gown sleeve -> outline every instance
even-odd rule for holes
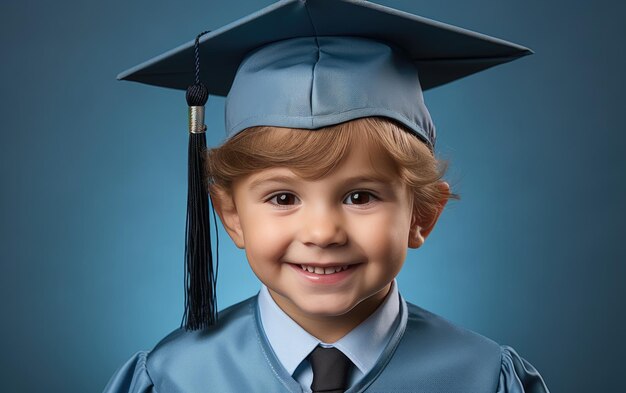
[[[111,378],[105,388],[103,393],[157,393],[154,387],[151,379],[147,372],[146,365],[146,361],[149,351],[140,351],[134,355],[123,365],[119,368]]]
[[[528,362],[517,354],[515,350],[508,346],[502,346],[502,357],[501,370],[498,387],[496,393],[550,393],[539,372]]]

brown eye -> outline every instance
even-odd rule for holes
[[[295,195],[288,193],[281,193],[273,196],[270,200],[270,202],[277,205],[286,206],[296,204],[296,199]]]
[[[362,191],[357,191],[359,192],[354,192],[349,195],[345,200],[347,204],[353,204],[357,205],[362,204],[366,204],[371,202],[373,198],[371,193]]]

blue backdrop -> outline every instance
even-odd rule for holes
[[[0,374],[4,392],[100,392],[111,375],[135,350],[150,348],[179,323],[182,315],[184,215],[186,192],[187,107],[181,92],[116,81],[116,73],[187,41],[204,29],[213,29],[268,4],[270,0],[147,1],[5,0],[0,5],[0,35],[2,88],[0,156],[1,248],[0,303],[2,308]],[[404,297],[455,322],[515,348],[541,371],[553,392],[620,391],[623,387],[618,375],[623,369],[624,283],[626,254],[624,236],[626,182],[624,160],[626,133],[624,128],[626,49],[626,3],[619,1],[528,1],[464,0],[447,1],[379,0],[383,4],[516,42],[534,49],[537,54],[426,93],[426,99],[439,131],[439,154],[452,162],[448,178],[463,200],[451,204],[424,248],[411,252],[399,280]],[[221,308],[253,295],[259,287],[243,256],[222,231],[219,299]],[[210,144],[217,145],[223,136],[223,99],[211,98],[208,105]]]

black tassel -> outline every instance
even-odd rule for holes
[[[208,191],[204,173],[204,156],[206,152],[206,143],[204,119],[204,106],[208,98],[208,93],[205,86],[199,83],[188,87],[186,98],[190,109],[190,128],[188,172],[188,195],[185,240],[185,264],[186,268],[185,281],[185,311],[182,324],[186,330],[196,330],[205,328],[215,324],[217,320],[216,289],[216,278],[217,268],[214,273],[211,247]]]

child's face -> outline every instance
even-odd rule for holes
[[[382,154],[368,151],[365,147],[353,146],[345,160],[329,175],[317,181],[305,180],[286,168],[274,168],[263,170],[236,180],[233,185],[232,196],[233,205],[229,208],[222,203],[218,211],[230,235],[238,246],[245,249],[248,261],[255,274],[268,288],[279,306],[293,317],[295,312],[301,317],[323,317],[344,315],[366,299],[386,294],[390,284],[402,267],[408,247],[419,247],[424,238],[415,235],[416,224],[411,231],[412,213],[412,201],[407,187],[395,173],[391,161]],[[337,267],[347,270],[321,275],[324,268],[329,273]]]

